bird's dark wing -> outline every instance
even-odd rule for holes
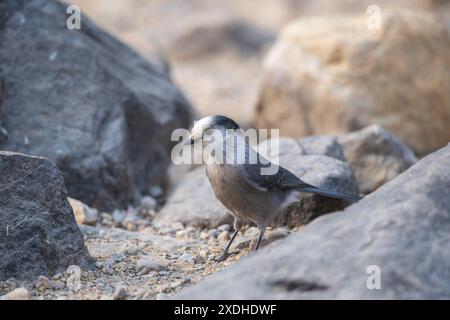
[[[262,174],[262,168],[268,168],[271,163],[267,160],[261,157],[258,157],[258,164],[245,164],[241,165],[242,172],[242,176],[248,184],[261,191],[279,191],[295,189],[302,192],[306,192],[339,199],[343,199],[351,202],[355,202],[361,199],[361,196],[357,195],[318,188],[303,181],[290,171],[280,166],[276,167],[279,169],[273,174]]]
[[[248,164],[243,166],[244,173],[243,175],[248,183],[258,190],[265,191],[278,191],[295,189],[302,192],[311,193],[333,198],[342,199],[352,202],[358,202],[362,197],[358,195],[319,188],[306,183],[292,173],[288,170],[280,166],[278,171],[272,175],[261,175],[261,166]]]
[[[306,187],[313,187],[306,183],[299,178],[288,170],[280,166],[279,165],[278,170],[275,174],[267,175],[263,175],[261,171],[261,164],[245,164],[241,166],[243,170],[243,175],[248,183],[254,187],[262,191],[276,191],[292,189],[296,189]]]

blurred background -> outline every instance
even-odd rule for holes
[[[263,0],[257,1],[233,0],[73,0],[65,2],[79,5],[81,10],[101,26],[118,37],[146,57],[151,57],[157,52],[164,52],[170,64],[174,80],[190,100],[200,116],[207,114],[223,114],[232,117],[242,124],[248,126],[252,124],[254,110],[258,100],[258,91],[263,71],[261,67],[263,59],[276,40],[279,33],[291,22],[299,18],[319,16],[349,15],[368,16],[366,10],[369,5],[378,5],[382,11],[394,9],[444,13],[449,12],[449,0],[398,0],[394,1],[338,0]]]

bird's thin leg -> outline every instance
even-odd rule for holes
[[[227,254],[230,247],[232,243],[237,235],[239,231],[240,230],[236,229],[227,245],[224,251],[224,254]]]
[[[260,232],[258,240],[254,251],[257,251],[258,249],[265,232],[266,228],[267,227],[264,226],[260,227]]]
[[[217,258],[216,261],[218,261],[218,262],[226,260],[229,254],[228,255],[228,251],[232,243],[237,235],[240,229],[236,228],[232,236],[222,254],[222,255]]]

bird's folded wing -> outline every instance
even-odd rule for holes
[[[262,169],[263,167],[259,164],[247,164],[243,165],[242,164],[243,176],[246,180],[248,184],[259,190],[264,191],[276,191],[294,189],[305,187],[310,187],[310,185],[306,183],[299,178],[291,172],[283,167],[279,166],[277,172],[273,174],[269,175],[264,175]]]

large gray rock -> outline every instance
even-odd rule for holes
[[[299,139],[298,142],[305,151],[306,154],[315,155],[323,155],[337,159],[345,162],[346,159],[341,146],[338,142],[337,137],[327,136],[322,136],[310,136]]]
[[[365,194],[373,191],[382,185],[391,180],[414,164],[417,160],[412,150],[378,125],[372,125],[359,131],[349,133],[340,136],[338,140],[344,151],[345,156],[351,167],[357,180],[360,191]]]
[[[71,208],[68,202],[63,179],[57,167],[50,161],[44,158],[32,157],[20,154],[5,152],[0,152],[0,280],[5,280],[11,277],[22,279],[31,279],[40,275],[48,276],[63,271],[70,265],[79,265],[83,267],[91,267],[92,260],[84,244],[83,237],[77,225]]]
[[[336,156],[343,153],[338,144],[336,148],[323,147],[333,145],[333,139],[328,139],[329,143],[324,143],[323,139],[319,137],[320,143],[315,147],[310,145],[306,148],[302,148],[301,144],[292,139],[279,139],[279,150],[272,152],[270,148],[270,142],[261,146],[262,155],[269,151],[270,159],[278,159],[278,163],[290,170],[305,181],[319,187],[341,192],[358,193],[357,183],[350,168],[346,163],[331,157],[320,155],[321,152],[332,154],[330,150],[334,150]],[[186,225],[205,227],[216,227],[221,224],[234,221],[233,219],[216,199],[205,173],[205,168],[198,168],[187,174],[171,196],[163,209],[159,212],[154,221],[155,226],[169,225],[176,222],[181,222]],[[290,208],[273,223],[278,225],[291,226],[302,225],[323,214],[344,208],[348,203],[343,201],[310,194],[303,194],[297,203]],[[306,154],[307,150],[314,154]]]
[[[165,68],[148,62],[117,40],[97,27],[83,14],[81,21],[81,30],[70,30],[65,27],[67,5],[50,0],[6,0],[0,2],[0,82],[3,86],[0,102],[0,149],[47,157],[55,162],[62,171],[70,196],[98,209],[110,209],[126,205],[129,201],[147,193],[151,185],[164,185],[166,181],[166,169],[170,162],[170,133],[176,128],[189,126],[191,118],[191,109],[188,102],[172,82]],[[2,128],[7,132],[7,141]]]
[[[177,298],[202,299],[300,299],[304,298],[349,299],[450,299],[450,288],[448,281],[450,274],[450,260],[448,256],[450,249],[450,177],[450,145],[426,157],[402,174],[356,204],[343,211],[322,217],[309,224],[301,231],[277,243],[267,247],[227,269],[182,292]],[[378,268],[380,272],[380,289],[368,289],[368,285],[376,284],[370,276],[375,276]]]

